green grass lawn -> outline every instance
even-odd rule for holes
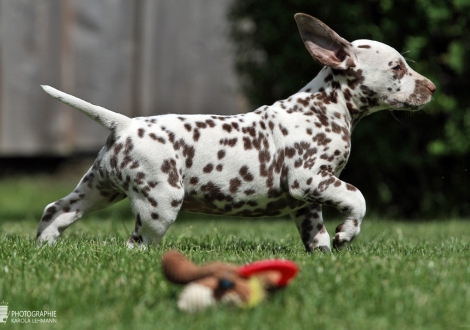
[[[9,310],[56,311],[57,323],[52,325],[26,324],[12,324],[10,318],[5,328],[90,329],[307,329],[449,329],[470,328],[470,221],[443,219],[439,221],[412,223],[365,219],[360,237],[347,249],[331,255],[305,253],[293,223],[284,219],[229,219],[183,214],[170,229],[161,246],[144,251],[126,249],[125,243],[134,225],[128,204],[124,202],[104,211],[94,213],[73,225],[55,246],[36,246],[33,241],[39,219],[46,204],[62,197],[74,188],[75,179],[51,181],[48,177],[23,177],[0,180],[0,302],[8,302]],[[187,314],[177,310],[176,303],[181,287],[166,282],[161,273],[160,263],[161,255],[170,248],[179,249],[198,263],[214,260],[242,263],[268,258],[288,258],[298,263],[301,271],[289,287],[252,309],[240,309],[224,306],[194,314]],[[338,219],[327,222],[328,231],[334,232]]]

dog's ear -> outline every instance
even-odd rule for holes
[[[301,36],[307,49],[311,53],[312,57],[322,64],[338,70],[345,70],[356,65],[355,60],[356,57],[354,52],[350,43],[341,37],[321,21],[309,15],[301,13],[298,13],[294,16],[297,23],[299,30]]]

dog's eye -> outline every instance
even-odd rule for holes
[[[403,70],[402,69],[400,65],[398,65],[394,67],[393,66],[392,70],[397,71]]]

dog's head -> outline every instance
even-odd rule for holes
[[[417,110],[429,102],[436,88],[430,80],[414,71],[406,62],[403,56],[390,46],[376,41],[366,40],[357,40],[351,43],[342,38],[326,25],[317,19],[305,14],[296,14],[295,17],[300,33],[305,45],[313,58],[322,64],[331,68],[336,79],[343,81],[343,94],[347,96],[348,107],[353,112],[365,111],[370,112],[388,108],[408,110]]]

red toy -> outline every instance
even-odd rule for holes
[[[163,272],[167,279],[173,283],[186,285],[179,298],[178,307],[183,310],[191,312],[215,305],[219,302],[226,303],[233,303],[242,307],[252,307],[263,300],[267,291],[274,291],[289,284],[298,271],[297,265],[293,261],[278,259],[262,260],[242,266],[219,262],[213,262],[198,266],[193,263],[178,251],[168,251],[163,256],[162,262]]]
[[[281,259],[271,259],[267,260],[264,260],[251,263],[241,267],[238,269],[238,273],[243,277],[249,278],[249,277],[266,272],[279,272],[279,278],[275,280],[273,284],[278,287],[282,287],[286,286],[293,277],[297,274],[298,270],[297,265],[293,262],[289,260]]]

